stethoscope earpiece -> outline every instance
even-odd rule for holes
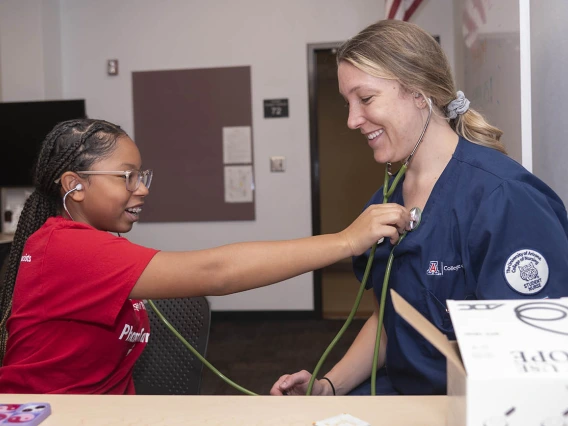
[[[79,191],[83,190],[83,185],[80,183],[76,185],[76,186],[65,193],[62,200],[64,209],[71,220],[74,220],[71,215],[66,205],[66,197],[71,193],[74,191]]]

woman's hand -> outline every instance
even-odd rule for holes
[[[308,371],[302,369],[302,371],[289,375],[287,374],[280,377],[270,390],[270,395],[274,395],[278,396],[285,395],[306,395],[309,383],[312,376]],[[328,382],[324,380],[315,380],[312,390],[312,395],[334,395]]]
[[[359,255],[363,253],[375,243],[382,238],[389,238],[392,244],[396,243],[403,232],[410,229],[409,225],[411,220],[410,211],[400,205],[392,203],[384,204],[371,205],[348,227],[339,234],[345,238],[351,248],[352,255]]]

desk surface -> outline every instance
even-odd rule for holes
[[[100,395],[96,396],[74,395],[26,395],[0,394],[0,403],[46,402],[51,404],[52,413],[40,426],[112,425],[161,426],[187,425],[260,426],[311,426],[314,422],[344,413],[348,413],[373,425],[404,426],[446,426],[447,396],[390,396],[372,397],[368,396],[320,397],[222,396],[120,396]]]

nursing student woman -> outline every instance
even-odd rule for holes
[[[384,309],[379,308],[384,290],[391,287],[450,339],[455,339],[445,300],[522,299],[558,298],[568,296],[568,218],[563,202],[547,185],[505,154],[499,129],[489,124],[472,106],[464,93],[456,88],[448,61],[439,43],[425,31],[410,22],[384,20],[369,26],[343,44],[337,51],[339,91],[349,106],[347,126],[362,134],[362,143],[367,143],[375,160],[380,163],[404,163],[402,175],[390,177],[370,199],[367,206],[384,202],[386,192],[390,203],[422,210],[420,225],[395,246],[392,241],[379,244],[372,257],[370,251],[353,258],[356,277],[362,281],[369,258],[373,260],[368,282],[376,297],[375,309],[342,359],[330,370],[316,378],[307,370],[280,376],[271,389],[272,395],[305,395],[310,387],[312,395],[446,394],[446,358],[395,312],[389,292],[385,292]],[[392,268],[386,269],[392,252]],[[518,267],[510,267],[520,258]]]

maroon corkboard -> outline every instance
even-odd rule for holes
[[[255,219],[255,195],[253,190],[253,202],[241,203],[226,203],[224,196],[224,175],[222,127],[243,126],[252,126],[251,81],[250,66],[217,68],[136,72],[132,72],[134,124],[134,139],[140,150],[144,168],[154,169],[154,177],[140,222],[234,221]]]

